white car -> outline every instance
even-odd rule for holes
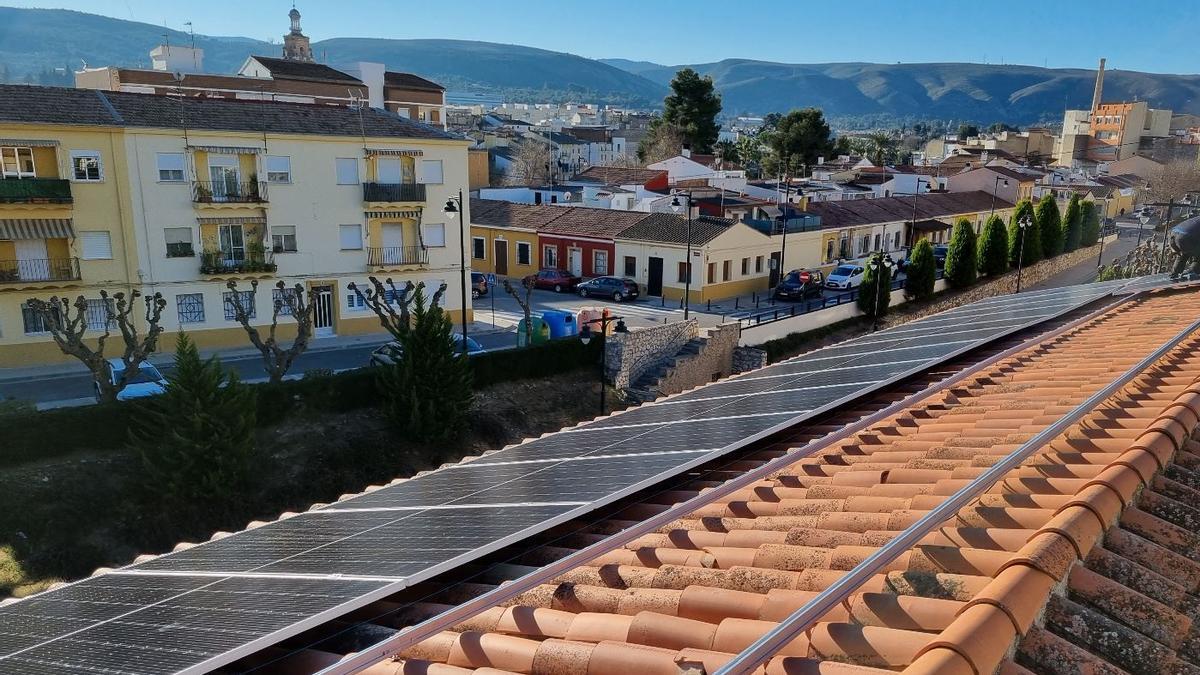
[[[836,267],[826,278],[825,287],[833,289],[852,289],[858,287],[862,282],[865,270],[864,266],[847,264]]]
[[[138,373],[132,374],[127,378],[125,387],[118,394],[117,399],[122,401],[165,394],[167,381],[160,371],[151,363],[145,361],[140,364]],[[125,369],[124,361],[118,358],[108,359],[112,380],[114,384],[119,380],[121,374]],[[96,391],[97,400],[101,399],[98,385]]]

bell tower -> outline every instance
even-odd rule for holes
[[[289,13],[290,23],[290,32],[284,36],[283,59],[309,62],[314,61],[309,38],[302,33],[300,22],[301,15],[294,6]]]

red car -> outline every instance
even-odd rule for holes
[[[536,275],[532,275],[535,288],[542,289],[548,289],[558,292],[572,291],[582,280],[581,277],[572,275],[567,270],[549,269],[544,269],[539,271]]]

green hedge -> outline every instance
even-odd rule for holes
[[[101,451],[118,449],[126,445],[128,421],[138,410],[137,402],[119,402],[113,404],[65,408],[33,413],[0,415],[0,467],[66,455],[80,450]],[[260,427],[277,424],[293,413],[307,409],[329,412],[346,412],[375,405],[378,401],[375,370],[370,367],[330,375],[305,377],[276,384],[265,383],[253,385],[257,403],[257,420]],[[585,346],[577,338],[549,342],[529,348],[489,352],[471,358],[475,388],[482,388],[502,382],[545,377],[590,366],[598,368],[602,341],[594,340]]]

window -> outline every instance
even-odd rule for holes
[[[279,307],[279,316],[292,316],[292,310],[288,303],[289,300],[294,302],[296,298],[296,292],[295,288],[285,288],[281,289],[277,288],[272,290],[272,310],[277,304]]]
[[[531,265],[531,258],[532,254],[531,249],[531,244],[527,242],[517,242],[516,246],[517,264],[522,265]]]
[[[624,275],[627,277],[636,277],[637,267],[637,260],[635,256],[624,256]]]
[[[893,249],[900,249],[900,241],[901,233],[898,231],[894,233]]]
[[[716,262],[710,262],[707,266],[707,283],[715,283],[716,277]]]
[[[741,259],[741,275],[745,276],[749,275],[749,266],[750,258],[746,257]]]
[[[341,250],[361,250],[363,246],[362,234],[360,225],[339,225],[339,241]]]
[[[167,258],[186,257],[193,257],[194,253],[192,237],[192,229],[187,227],[178,227],[174,228],[164,228]]]
[[[597,250],[593,252],[593,271],[595,275],[604,275],[608,274],[608,251]]]
[[[183,182],[185,179],[185,156],[181,153],[157,153],[157,160],[158,180],[161,182]]]
[[[4,177],[34,177],[36,173],[33,153],[31,147],[0,147],[0,174]]]
[[[268,155],[265,159],[265,164],[267,175],[267,181],[271,183],[291,183],[290,156],[272,156]]]
[[[827,243],[825,258],[826,261],[831,261],[834,257],[834,242],[831,238]]]
[[[364,310],[366,307],[365,298],[354,292],[349,292],[346,296],[348,310],[355,311]]]
[[[336,158],[336,174],[337,184],[342,185],[354,185],[359,183],[359,166],[357,158]]]
[[[422,238],[423,242],[426,247],[446,247],[446,241],[445,224],[441,223],[426,223],[422,225]]]
[[[689,281],[690,273],[690,264],[685,262],[680,262],[678,265],[678,270],[677,281],[680,283],[686,283]]]
[[[732,261],[727,260],[722,262],[722,281],[729,281],[732,276]]]
[[[82,244],[82,253],[81,258],[85,260],[113,259],[110,233],[106,231],[84,231],[80,233],[80,240]]]
[[[874,249],[872,250],[878,251],[882,250],[881,241],[882,234],[874,234]]]
[[[191,294],[180,294],[176,296],[178,321],[180,324],[201,323],[205,321],[204,301],[202,293],[193,293]]]
[[[96,331],[104,331],[107,323],[110,326],[115,326],[115,321],[110,321],[106,305],[106,301],[102,299],[87,299],[86,321],[88,329]]]
[[[486,251],[485,240],[483,237],[472,237],[472,259],[484,260]]]
[[[100,153],[96,151],[71,151],[71,160],[73,175],[73,180],[81,182],[97,182],[103,179]]]
[[[253,303],[254,295],[253,291],[238,291],[239,298],[247,314],[248,318],[256,318],[256,308]],[[237,312],[233,302],[234,292],[223,292],[224,317],[226,320],[237,321]]]
[[[421,175],[421,182],[425,184],[443,184],[443,167],[442,160],[432,160],[426,159],[421,161],[420,165]]]
[[[543,248],[543,267],[557,270],[558,266],[557,258],[558,254],[558,250],[557,246],[551,245],[545,245]]]
[[[21,307],[25,334],[40,334],[49,332],[46,322],[42,315],[34,310],[26,304],[22,304]],[[53,314],[60,317],[60,311],[57,306],[51,306]]]
[[[763,267],[764,257],[760,255],[755,258],[755,273],[763,273]]]
[[[293,252],[297,251],[296,231],[296,227],[291,225],[278,225],[271,228],[272,244],[272,249],[274,253]]]

